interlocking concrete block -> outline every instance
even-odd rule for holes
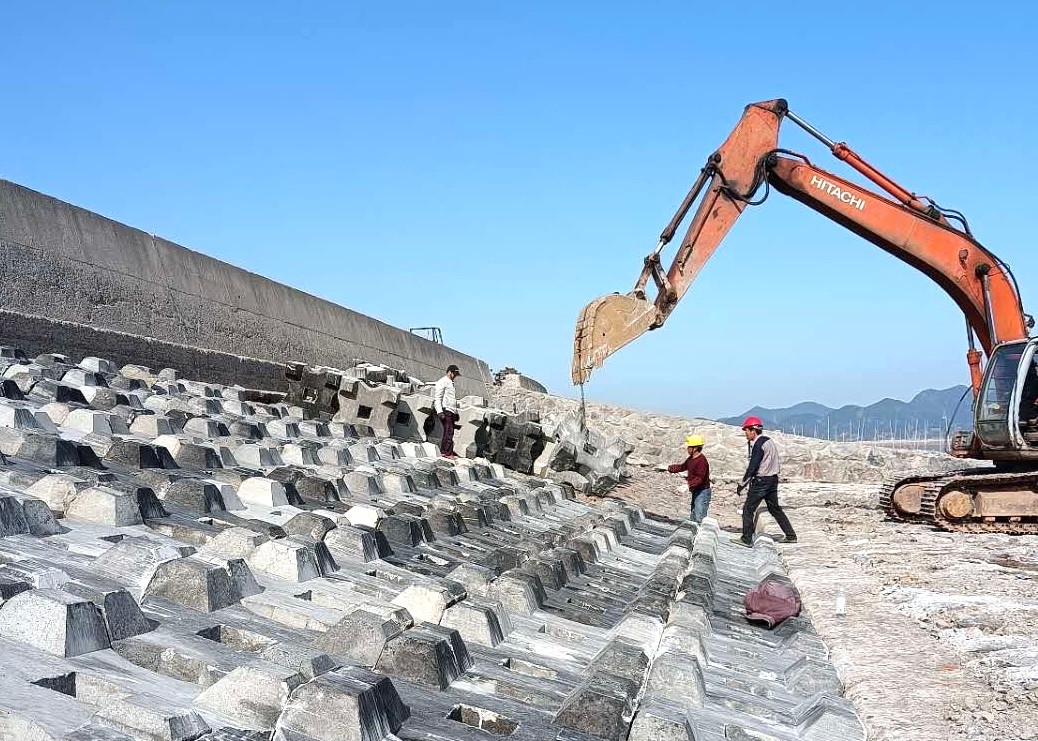
[[[381,509],[366,505],[356,505],[347,510],[344,516],[350,524],[355,527],[363,526],[372,529],[376,529],[381,521],[385,518],[385,512]]]
[[[149,386],[153,385],[158,379],[157,375],[149,368],[145,366],[133,364],[125,364],[119,371],[119,375],[129,379],[139,380],[145,383]]]
[[[267,436],[278,439],[285,440],[300,437],[301,434],[297,423],[292,421],[274,419],[265,423],[265,427]]]
[[[425,394],[401,394],[398,399],[395,414],[391,419],[390,434],[398,440],[420,442],[426,440],[429,433],[433,432],[433,427],[437,423],[432,395]]]
[[[317,552],[319,548],[327,550],[322,542],[296,536],[267,541],[257,546],[248,558],[248,563],[255,571],[295,582],[307,581],[324,575],[324,560]]]
[[[107,359],[91,356],[83,358],[78,364],[79,368],[95,373],[104,374],[116,374],[119,370],[117,365],[113,362]]]
[[[607,643],[592,660],[588,669],[588,673],[600,673],[625,678],[640,686],[644,678],[649,662],[648,657],[642,649],[627,638],[616,638]]]
[[[373,385],[366,381],[343,376],[339,391],[339,409],[332,421],[350,424],[362,424],[369,425],[378,437],[390,437],[400,393],[397,389],[382,385]]]
[[[152,621],[145,617],[137,602],[127,590],[118,588],[103,588],[71,581],[63,585],[62,591],[91,601],[102,610],[110,641],[122,640],[153,631],[158,621]]]
[[[14,403],[0,402],[0,427],[4,427],[17,430],[39,430],[40,426],[30,408],[26,406],[15,405]]]
[[[316,450],[316,454],[319,465],[327,465],[337,467],[345,467],[353,464],[354,460],[347,448],[337,445],[325,445],[320,447]]]
[[[333,415],[339,410],[338,394],[343,372],[336,369],[318,366],[307,366],[301,363],[292,363],[286,368],[285,377],[288,383],[288,391],[285,398],[287,403],[299,406],[315,415],[322,414]]]
[[[61,657],[70,657],[108,648],[110,642],[101,610],[91,602],[58,589],[36,589],[18,594],[7,600],[0,607],[0,637],[32,646],[42,651]]]
[[[240,559],[248,559],[256,548],[269,540],[269,536],[241,527],[232,527],[224,530],[212,538],[198,551],[199,555],[208,559],[221,559],[225,560]]]
[[[207,513],[225,511],[229,509],[224,500],[223,495],[225,489],[233,491],[231,486],[222,487],[214,482],[205,480],[184,478],[176,480],[161,488],[159,492],[160,499],[164,502],[180,506],[194,512]]]
[[[441,629],[437,626],[421,624],[389,641],[378,659],[375,670],[404,678],[433,689],[444,690],[468,668],[459,664],[459,658],[463,663],[469,660],[464,645],[456,631]],[[462,656],[458,655],[452,635],[457,637],[456,642],[460,645]]]
[[[503,606],[499,603],[471,597],[449,607],[444,611],[440,621],[441,626],[457,630],[464,642],[491,647],[498,645],[510,631],[510,624]]]
[[[40,537],[64,532],[62,527],[58,524],[45,501],[19,494],[9,495],[0,492],[0,537],[22,534],[29,534]]]
[[[79,491],[89,486],[88,482],[72,475],[63,473],[56,473],[44,476],[27,489],[28,493],[44,502],[53,512],[64,513],[67,504],[73,501]]]
[[[16,401],[22,401],[25,397],[21,390],[15,382],[9,379],[0,380],[0,398]]]
[[[518,615],[529,615],[544,605],[546,597],[543,586],[538,577],[524,573],[515,568],[503,573],[490,584],[488,591],[488,596],[502,603],[506,610],[510,613]]]
[[[187,469],[204,469],[222,468],[222,463],[218,452],[211,446],[197,444],[186,438],[174,435],[162,435],[155,438],[154,444],[166,448],[179,467]]]
[[[306,466],[318,466],[323,464],[318,455],[320,448],[315,444],[310,443],[304,444],[297,444],[293,443],[281,446],[279,451],[281,459],[285,465]]]
[[[79,368],[73,368],[64,373],[61,380],[65,383],[75,387],[107,387],[107,382],[104,377],[99,373]]]
[[[261,469],[269,468],[283,465],[284,462],[277,448],[255,443],[247,443],[232,448],[232,453],[238,465]]]
[[[185,435],[206,439],[227,436],[229,432],[226,426],[218,420],[202,417],[195,417],[188,420],[185,424],[183,430]]]
[[[426,584],[417,584],[409,586],[393,599],[392,603],[408,610],[416,622],[439,623],[444,611],[453,601],[451,593],[445,588]]]
[[[705,683],[701,666],[698,660],[694,655],[668,651],[654,657],[645,686],[645,696],[677,703],[683,707],[702,707],[706,697]]]
[[[301,512],[284,524],[283,528],[288,535],[298,535],[305,536],[314,540],[324,540],[327,534],[336,528],[336,522],[328,517],[312,512]]]
[[[273,507],[289,505],[289,502],[284,485],[271,479],[259,477],[251,477],[244,480],[238,488],[237,493],[238,497],[243,503]]]
[[[484,458],[490,453],[492,440],[492,423],[500,422],[503,426],[504,415],[492,410],[474,407],[462,406],[459,410],[459,418],[455,435],[455,450],[464,452],[468,458]],[[426,438],[432,442],[438,442],[443,431],[436,419],[436,429]]]
[[[132,738],[150,741],[192,741],[203,738],[211,729],[199,715],[188,708],[178,707],[175,702],[168,701],[161,697],[143,694],[111,697],[103,704],[94,717],[95,722],[130,734]]]
[[[194,701],[195,707],[217,713],[223,717],[231,719],[236,727],[253,730],[272,731],[292,692],[307,680],[300,672],[276,665],[264,663],[237,668],[201,692]]]
[[[171,419],[163,415],[153,414],[141,414],[134,419],[129,428],[131,433],[153,439],[160,436],[175,434],[175,429]]]
[[[240,602],[244,597],[260,593],[262,589],[258,586],[245,561],[238,559],[228,560],[225,566],[191,557],[162,562],[157,566],[144,592],[144,601],[154,598],[163,598],[173,603],[204,612],[211,612]]]
[[[324,542],[330,553],[337,563],[366,563],[387,555],[391,555],[391,551],[387,548],[385,553],[380,553],[379,547],[374,534],[366,530],[343,524],[326,534]]]
[[[597,675],[588,679],[580,685],[568,696],[554,718],[555,724],[608,741],[622,741],[626,738],[633,715],[633,702],[638,686],[626,679]]]
[[[263,439],[266,436],[264,427],[259,423],[243,420],[233,420],[228,425],[228,432],[231,437],[239,438],[250,441]]]
[[[143,520],[137,497],[131,494],[101,486],[84,489],[77,493],[71,503],[66,506],[65,515],[69,520],[81,520],[119,527],[142,524]]]
[[[315,648],[358,662],[367,667],[373,667],[382,653],[388,641],[402,634],[405,629],[410,626],[410,622],[374,607],[361,606],[351,610],[336,624],[316,637],[313,644]]]
[[[106,462],[137,469],[171,469],[179,467],[166,448],[141,442],[131,438],[115,438],[104,452],[103,457]]]
[[[403,723],[410,715],[410,710],[401,700],[391,680],[357,667],[347,667],[321,676],[295,689],[277,723],[273,741],[374,741],[384,739],[399,731]]]
[[[660,702],[650,701],[639,707],[632,722],[628,741],[695,741],[696,739],[684,708]]]
[[[100,572],[136,590],[143,590],[151,580],[156,568],[163,562],[181,558],[194,552],[194,548],[187,546],[180,546],[150,538],[137,536],[121,539],[95,559],[94,566]]]
[[[488,595],[491,582],[496,576],[495,572],[491,569],[471,563],[461,563],[446,575],[445,580],[456,582],[463,585],[468,595],[484,596]]]

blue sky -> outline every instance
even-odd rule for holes
[[[1036,77],[1034,11],[1021,4],[787,3],[443,2],[18,3],[5,7],[1,176],[403,327],[439,325],[448,344],[486,359],[494,369],[512,364],[566,395],[574,319],[587,301],[606,292],[629,290],[647,253],[709,153],[724,139],[747,103],[777,97],[834,139],[843,140],[903,185],[965,212],[978,238],[1014,267],[1027,309],[1038,309],[1038,252],[1034,248]],[[920,274],[800,205],[778,195],[744,215],[666,325],[613,356],[586,389],[590,398],[673,413],[715,416],[812,399],[836,407],[966,382],[964,321],[950,299]],[[848,172],[819,145],[787,123],[782,143],[841,175]]]

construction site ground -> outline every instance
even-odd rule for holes
[[[977,535],[943,532],[931,527],[888,521],[876,507],[876,484],[783,483],[779,496],[798,533],[799,543],[781,546],[782,559],[802,595],[804,606],[829,650],[846,689],[872,739],[889,741],[967,739],[994,741],[1038,738],[1038,536]],[[688,517],[688,495],[679,476],[643,469],[608,495],[639,505],[649,512],[677,519]],[[731,484],[714,484],[710,513],[726,531],[739,532],[742,501]],[[780,535],[777,525],[765,512],[758,524],[758,532]],[[836,615],[837,592],[842,586],[847,592],[845,615]]]

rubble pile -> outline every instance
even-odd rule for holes
[[[620,482],[626,461],[633,447],[619,438],[607,436],[592,430],[582,430],[576,415],[569,415],[552,424],[545,424],[536,410],[511,413],[489,406],[484,397],[468,396],[459,399],[459,419],[455,436],[455,449],[468,458],[482,458],[517,472],[545,477],[580,492],[603,494]],[[299,406],[313,417],[369,428],[373,434],[405,441],[439,443],[443,427],[433,408],[433,386],[403,372],[381,365],[362,363],[345,370],[292,364],[286,374],[289,386],[286,401]],[[515,374],[507,374],[505,380],[519,377]]]
[[[740,615],[742,594],[766,575],[781,574],[776,548],[765,539],[752,550],[735,547],[712,520],[703,525],[660,519],[613,500],[582,505],[549,479],[510,473],[498,462],[440,459],[428,442],[390,438],[404,399],[420,430],[428,420],[421,384],[369,365],[360,377],[310,371],[305,398],[278,401],[243,389],[183,379],[176,372],[52,354],[29,359],[11,347],[0,350],[0,480],[0,737],[38,741],[285,741],[477,739],[608,741],[759,739],[865,739],[865,733],[806,614],[768,631]],[[472,405],[486,425],[515,434],[540,423]]]
[[[720,480],[737,481],[745,469],[747,454],[745,437],[739,428],[704,419],[691,419],[638,411],[610,405],[588,402],[586,409],[586,425],[601,435],[628,441],[633,449],[624,461],[632,475],[639,470],[660,469],[670,463],[680,462],[686,456],[684,441],[689,434],[702,434],[705,438],[712,476]],[[862,443],[839,443],[766,430],[768,435],[774,437],[782,449],[782,477],[788,481],[864,482],[879,481],[901,472],[961,469],[961,462],[943,453],[889,448]],[[503,383],[494,387],[492,401],[495,405],[512,413],[536,413],[548,427],[579,415],[579,401],[530,390],[514,383]]]

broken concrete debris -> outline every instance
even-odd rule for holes
[[[346,373],[304,368],[287,399],[243,402],[231,388],[90,358],[78,366],[59,354],[30,360],[8,348],[2,372],[24,384],[24,399],[6,390],[0,404],[5,457],[0,463],[0,644],[6,665],[0,675],[0,738],[76,741],[307,741],[513,738],[517,741],[656,739],[865,739],[865,734],[807,617],[793,617],[771,632],[747,623],[735,610],[747,585],[781,569],[773,546],[737,550],[715,525],[660,520],[612,499],[591,506],[574,500],[572,487],[600,489],[618,478],[630,446],[564,424],[547,431],[534,413],[505,414],[471,398],[462,403],[471,458],[445,461],[427,441],[431,411],[419,381],[381,366],[357,366]],[[130,389],[114,408],[103,398],[55,401],[74,380],[81,388]],[[165,456],[110,454],[119,446],[168,452]]]

